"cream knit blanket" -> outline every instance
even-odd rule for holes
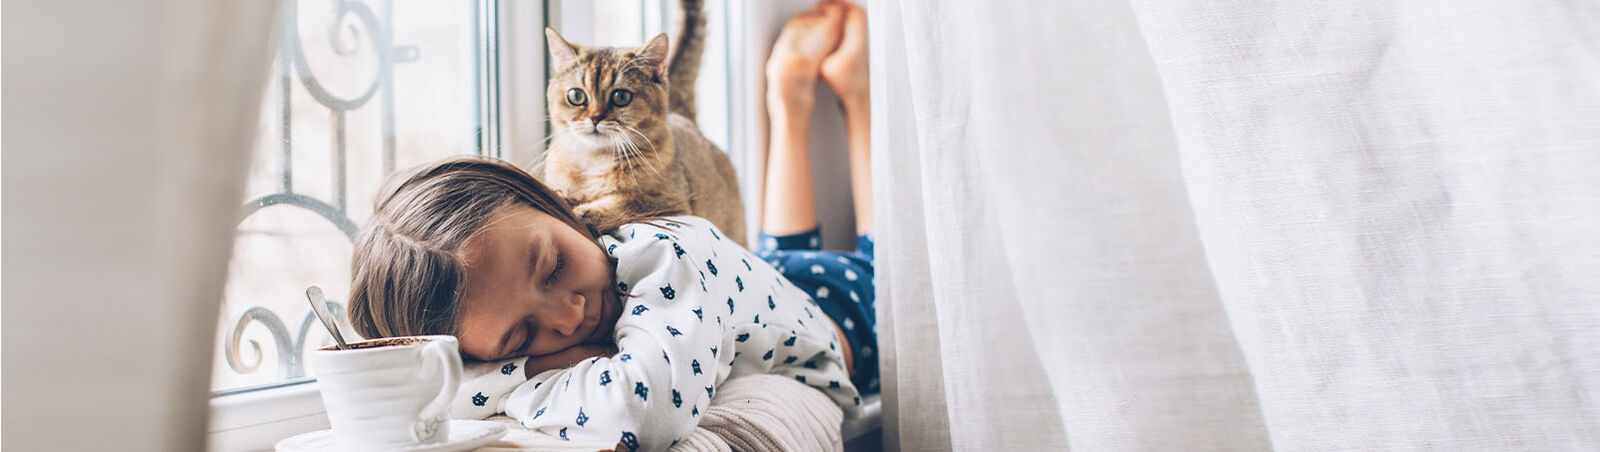
[[[843,451],[842,409],[822,392],[786,377],[774,375],[749,375],[727,380],[718,390],[710,406],[693,433],[671,449],[675,452],[702,451]]]
[[[693,432],[672,448],[671,452],[730,451],[843,451],[843,410],[822,392],[786,377],[762,374],[728,379],[717,390],[715,396]],[[544,451],[584,451],[609,450],[615,445],[602,443],[590,444],[563,441],[539,435],[519,427],[515,420],[502,415],[490,419],[508,424],[507,436],[475,452]]]

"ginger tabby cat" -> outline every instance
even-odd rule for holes
[[[702,135],[694,121],[694,81],[698,70],[705,24],[700,0],[684,0],[684,32],[675,55],[669,55],[669,40],[664,32],[640,48],[596,48],[571,44],[553,30],[546,29],[554,70],[547,91],[554,138],[545,160],[543,181],[568,198],[580,218],[604,231],[641,218],[688,214],[708,219],[729,238],[745,246],[745,221],[736,175],[727,155]]]

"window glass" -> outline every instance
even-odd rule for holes
[[[261,117],[217,331],[212,390],[226,394],[315,376],[307,353],[333,341],[314,319],[303,292],[311,285],[321,286],[348,339],[355,333],[342,318],[350,280],[351,237],[371,213],[371,203],[384,177],[390,172],[448,156],[481,152],[480,119],[493,120],[501,109],[487,107],[480,67],[500,67],[497,60],[511,57],[484,52],[481,18],[506,8],[482,8],[498,0],[286,0],[272,76],[265,87]],[[676,0],[557,0],[546,3],[549,23],[498,23],[502,27],[555,27],[571,40],[591,45],[636,46],[658,33],[676,28]],[[730,148],[729,55],[723,15],[727,2],[710,0],[707,5],[708,33],[697,89],[700,130],[730,154],[742,174],[742,153]],[[535,80],[541,103],[543,78],[502,77],[496,80]],[[515,58],[546,58],[542,43],[538,52],[514,54]]]
[[[255,144],[220,317],[212,389],[218,391],[275,383],[312,375],[306,353],[332,341],[314,320],[304,293],[308,286],[320,285],[341,318],[350,278],[351,237],[371,213],[371,203],[384,177],[392,171],[446,156],[476,152],[477,10],[473,1],[449,0],[363,1],[344,0],[287,0],[284,7],[272,76],[265,88],[258,139]],[[344,332],[353,335],[346,322]]]

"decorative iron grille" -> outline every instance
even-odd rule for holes
[[[396,164],[396,139],[394,66],[418,61],[422,56],[419,45],[393,45],[393,1],[332,0],[328,13],[332,15],[325,42],[308,43],[329,46],[333,54],[341,58],[367,58],[376,60],[377,71],[362,88],[342,96],[324,85],[308,60],[300,28],[301,0],[285,0],[279,28],[276,80],[280,106],[276,120],[281,128],[276,190],[244,202],[240,223],[271,206],[288,206],[308,211],[340,230],[346,240],[352,240],[358,229],[349,209],[349,167],[347,117],[353,112],[374,109],[378,112],[382,174],[392,173]],[[246,327],[258,323],[271,336],[270,346],[275,347],[280,381],[306,377],[304,358],[308,335],[316,321],[308,306],[302,305],[296,328],[292,331],[277,311],[259,306],[250,307],[229,325],[222,346],[228,368],[239,375],[259,372],[267,355],[259,341],[245,338]],[[298,88],[330,114],[332,134],[331,193],[326,199],[296,191],[297,176],[294,165],[295,144],[292,133],[295,110],[290,97]],[[477,11],[493,20],[492,0],[478,0]],[[331,300],[327,303],[341,324],[345,324],[343,304]],[[480,41],[479,64],[495,55],[482,53]],[[482,29],[474,35],[483,40]],[[482,135],[481,129],[467,132]],[[252,389],[225,390],[220,393]]]

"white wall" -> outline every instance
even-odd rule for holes
[[[113,2],[22,0],[5,3],[3,113],[3,273],[4,450],[199,450],[203,448],[212,338],[257,107],[270,59],[268,44],[276,1],[128,0]]]
[[[742,24],[733,24],[733,51],[744,80],[735,82],[735,88],[743,91],[743,104],[734,106],[735,117],[748,122],[741,124],[735,123],[735,141],[742,141],[750,169],[742,182],[747,209],[747,218],[753,229],[761,221],[760,211],[768,135],[768,122],[765,104],[765,82],[764,65],[780,30],[790,17],[815,5],[814,0],[781,0],[748,2],[729,0],[732,17],[743,17]],[[823,247],[828,249],[855,250],[853,201],[851,195],[844,122],[837,98],[826,84],[818,83],[816,108],[813,112],[810,137],[813,173],[818,219],[823,231]],[[745,129],[744,137],[739,136],[739,128]]]

